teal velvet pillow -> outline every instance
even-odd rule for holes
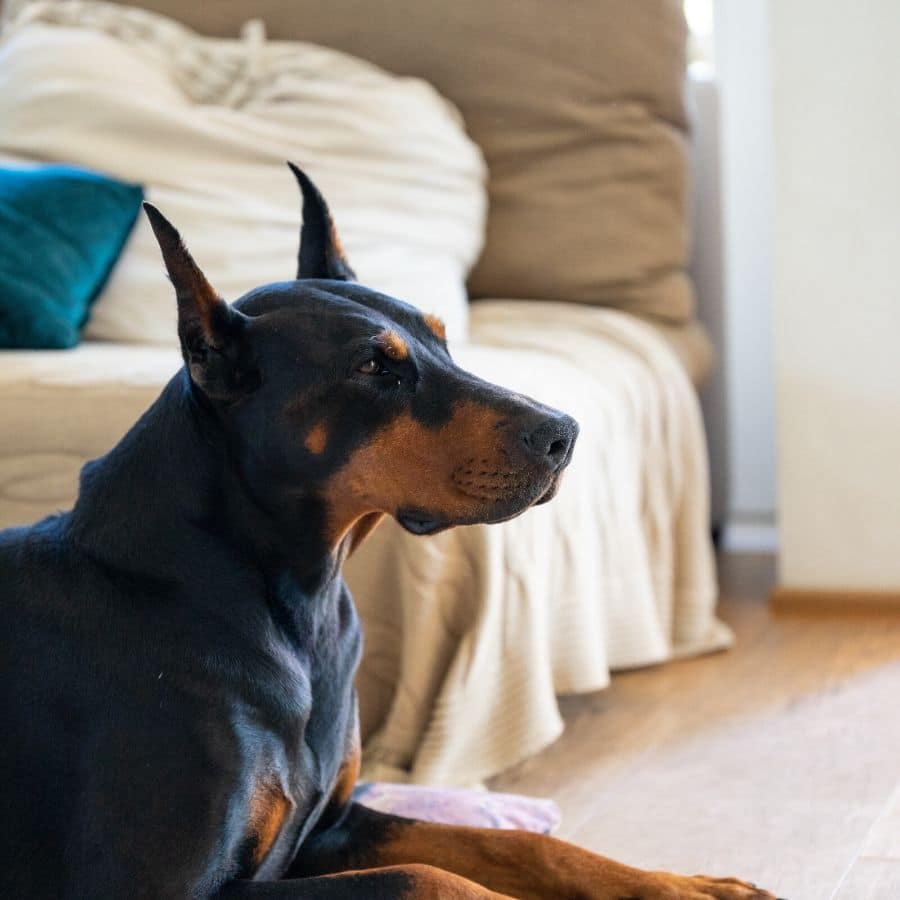
[[[66,348],[77,344],[81,326],[86,322],[90,304],[99,293],[113,267],[134,224],[143,198],[142,187],[121,183],[100,174],[69,166],[51,165],[34,168],[0,168],[0,348]]]

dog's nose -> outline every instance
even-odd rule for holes
[[[526,428],[521,434],[521,439],[528,457],[536,463],[544,463],[554,472],[568,464],[579,427],[574,419],[566,415],[558,415],[543,420],[535,427]]]

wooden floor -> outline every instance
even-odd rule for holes
[[[611,688],[601,693],[562,700],[567,729],[563,737],[545,752],[492,782],[493,789],[554,797],[564,813],[562,836],[609,855],[641,866],[746,877],[792,900],[900,900],[900,763],[900,612],[770,612],[766,599],[775,577],[772,557],[743,555],[721,559],[722,617],[737,633],[736,647],[726,653],[615,676]]]

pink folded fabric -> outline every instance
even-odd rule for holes
[[[559,825],[561,817],[557,805],[551,800],[518,795],[465,789],[432,787],[384,782],[361,782],[355,791],[354,799],[361,804],[385,813],[437,823],[504,829],[518,829],[547,834],[554,832]]]

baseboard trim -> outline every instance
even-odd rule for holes
[[[900,613],[900,590],[844,590],[777,587],[770,593],[770,607],[776,611],[786,611],[834,613],[856,613],[889,612]]]

